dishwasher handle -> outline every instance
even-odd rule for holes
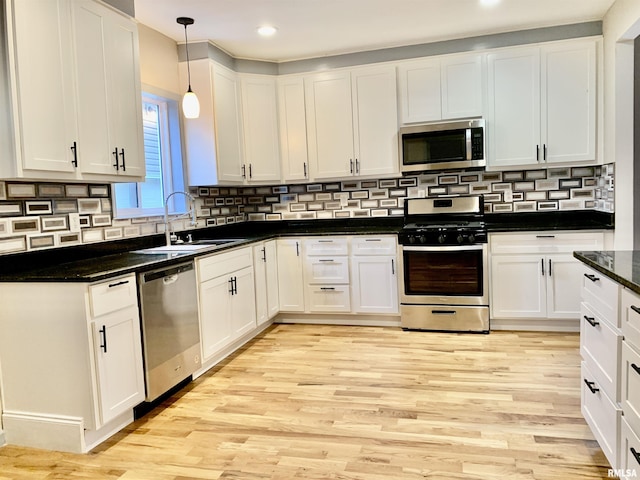
[[[164,285],[168,285],[172,284],[176,282],[178,278],[178,274],[177,273],[169,276],[165,276],[162,280]]]

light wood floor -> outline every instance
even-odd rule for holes
[[[160,480],[209,479],[293,480],[297,479],[378,480],[454,479],[565,480],[606,479],[608,464],[580,414],[579,337],[575,334],[493,332],[488,335],[405,332],[397,328],[276,325],[221,365],[196,380],[164,404],[85,456],[6,446],[0,449],[0,479],[137,479]]]

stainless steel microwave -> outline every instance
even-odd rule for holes
[[[436,170],[465,169],[481,168],[486,166],[485,149],[485,121],[481,119],[414,125],[401,127],[399,131],[399,152],[402,173]]]

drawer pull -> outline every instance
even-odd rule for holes
[[[633,368],[636,373],[640,375],[640,367],[638,367],[635,363],[631,363],[631,367]]]
[[[640,307],[634,306],[636,305],[631,305],[630,308],[635,312],[639,314],[640,314]]]
[[[640,465],[640,454],[635,450],[636,449],[632,447],[631,446],[630,451],[634,457],[637,463],[638,462]]]
[[[319,259],[319,262],[334,262],[334,259]]]
[[[596,321],[594,317],[589,317],[585,315],[583,317],[591,326],[595,327],[599,325],[599,322]]]
[[[108,285],[109,288],[112,288],[126,284],[130,283],[129,282],[129,280],[126,280],[122,281],[111,284]]]
[[[318,243],[332,243],[335,241],[331,240],[318,240]]]
[[[555,238],[555,235],[536,235],[536,238]]]
[[[383,240],[379,238],[375,238],[377,239],[365,239],[366,242],[380,242]]]
[[[335,287],[321,287],[320,290],[323,291],[335,291]]]
[[[598,392],[600,388],[596,388],[595,385],[596,385],[595,382],[591,382],[586,379],[584,379],[584,382],[592,393],[594,394]]]
[[[592,274],[584,274],[584,276],[593,282],[599,281],[600,279],[594,275]]]

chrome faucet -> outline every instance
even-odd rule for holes
[[[190,224],[193,226],[197,225],[196,212],[195,200],[192,195],[186,192],[182,191],[177,191],[168,195],[165,200],[164,207],[164,217],[165,231],[166,245],[170,247],[172,236],[170,231],[169,208],[169,201],[173,196],[177,194],[181,194],[185,196],[190,200],[191,204],[191,209],[184,214],[180,214],[173,219],[174,220],[183,216],[191,215],[191,220]]]

